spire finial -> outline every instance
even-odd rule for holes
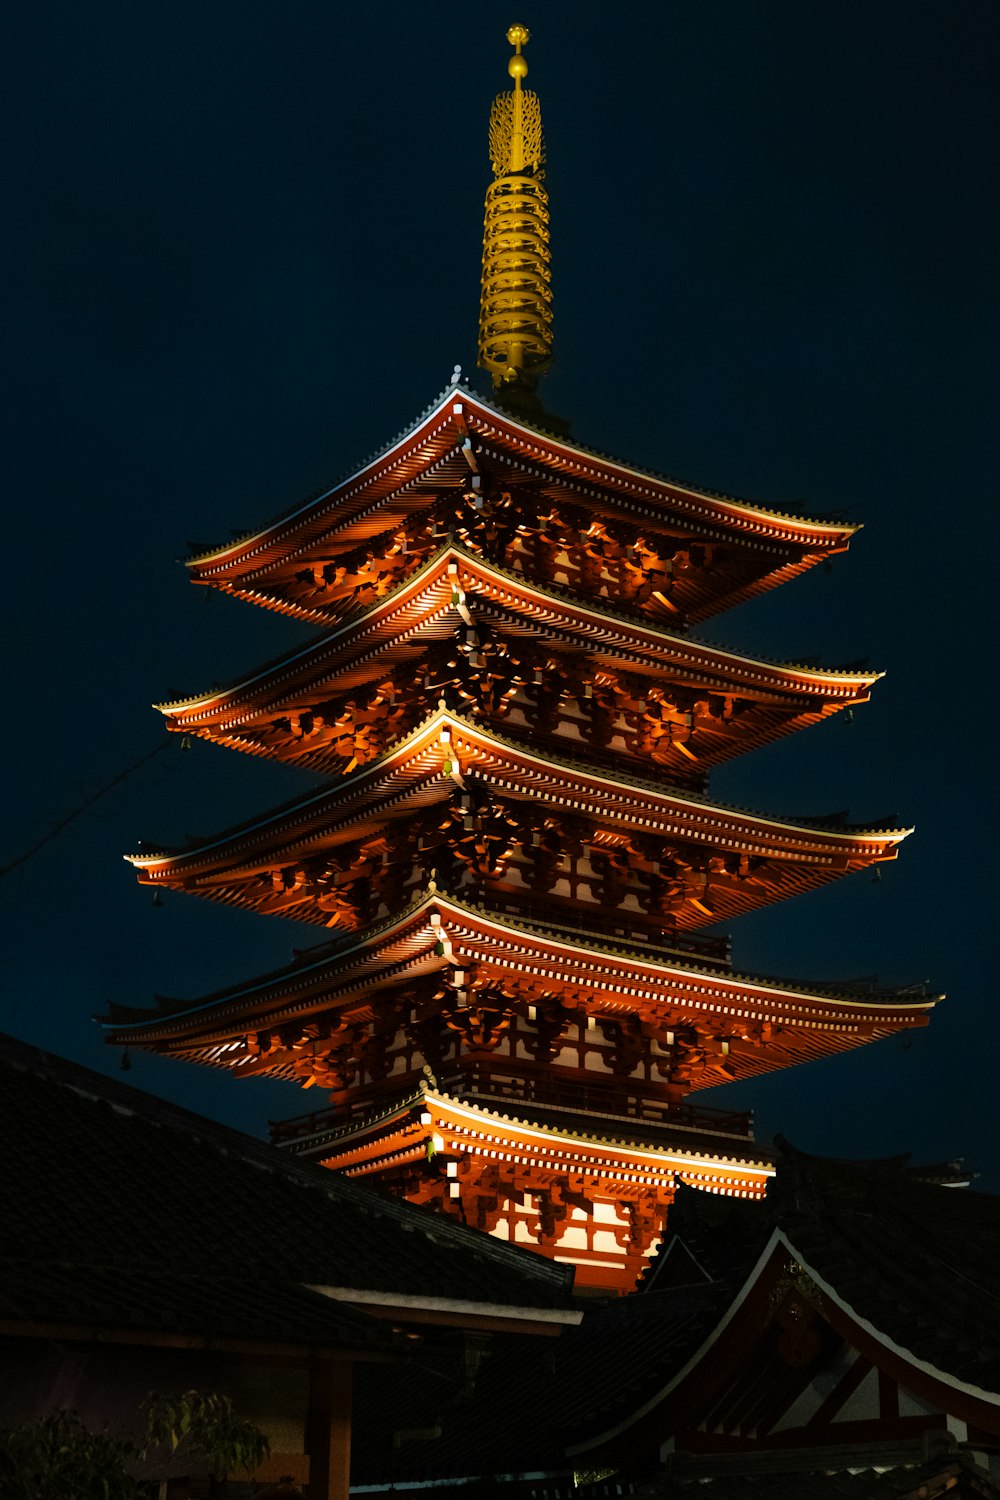
[[[512,91],[498,95],[491,109],[489,143],[494,179],[486,196],[479,350],[479,365],[491,372],[495,388],[517,403],[530,402],[538,376],[549,367],[552,344],[551,284],[547,196],[543,183],[544,150],[538,96],[521,86],[528,70],[522,51],[531,33],[522,25],[511,26],[505,36],[515,52],[508,62],[508,72],[515,84]]]

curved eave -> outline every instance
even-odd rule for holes
[[[859,526],[792,515],[669,480],[550,435],[514,419],[464,387],[448,388],[417,422],[371,460],[342,481],[250,535],[196,555],[186,563],[194,580],[217,584],[239,573],[262,574],[276,559],[296,555],[339,521],[352,520],[450,453],[457,453],[470,434],[497,441],[531,465],[540,463],[547,473],[583,485],[590,485],[623,509],[668,511],[680,520],[715,526],[758,542],[799,547],[824,555],[844,549]]]
[[[664,657],[679,670],[702,675],[714,691],[756,689],[781,694],[800,693],[835,701],[857,701],[884,674],[815,668],[751,657],[642,623],[538,584],[508,570],[486,563],[456,544],[447,544],[386,596],[360,614],[333,627],[319,639],[285,655],[227,687],[154,705],[181,729],[194,729],[208,723],[239,724],[241,707],[263,703],[273,709],[282,694],[327,682],[359,657],[366,662],[400,641],[400,630],[412,635],[427,618],[436,618],[442,610],[455,613],[456,625],[462,621],[448,598],[434,599],[434,590],[447,595],[455,575],[466,592],[479,585],[487,602],[579,636],[579,644],[594,652],[612,653],[617,649],[661,664]]]
[[[602,1131],[595,1120],[592,1130],[576,1130],[541,1121],[530,1113],[521,1114],[454,1095],[432,1085],[424,1085],[419,1094],[386,1111],[329,1132],[326,1145],[337,1147],[318,1158],[326,1165],[351,1168],[343,1159],[357,1154],[360,1162],[399,1138],[401,1123],[427,1111],[433,1118],[421,1133],[429,1139],[435,1129],[447,1130],[457,1125],[464,1134],[476,1140],[475,1128],[502,1136],[513,1149],[528,1147],[529,1152],[543,1142],[559,1151],[601,1157],[610,1150],[616,1153],[607,1168],[618,1171],[627,1164],[653,1171],[675,1171],[684,1178],[704,1167],[705,1179],[695,1178],[695,1185],[722,1184],[728,1173],[743,1174],[741,1184],[746,1189],[753,1180],[761,1195],[775,1171],[772,1157],[753,1144],[722,1149],[717,1141],[684,1141],[684,1131],[664,1124],[657,1132],[671,1138],[661,1146],[628,1134],[625,1120],[618,1122],[618,1133]],[[365,1142],[352,1152],[349,1142],[356,1139]]]
[[[625,1011],[637,998],[671,986],[691,1010],[733,1017],[762,1015],[778,1024],[814,1030],[824,1050],[837,1050],[837,1031],[849,1032],[839,1043],[849,1047],[905,1027],[925,1024],[928,1013],[941,997],[900,992],[864,997],[786,984],[772,979],[725,973],[672,959],[668,961],[635,944],[611,946],[581,934],[547,932],[507,917],[491,914],[429,889],[409,909],[314,957],[194,1003],[125,1020],[125,1007],[104,1021],[111,1043],[163,1044],[167,1050],[199,1053],[199,1060],[231,1067],[236,1059],[225,1055],[246,1030],[328,1010],[338,996],[360,997],[369,990],[379,973],[391,971],[391,978],[406,983],[408,973],[437,971],[449,961],[448,948],[471,952],[470,944],[486,942],[512,968],[519,963],[552,964],[579,984],[581,974],[608,991],[608,1004]]]
[[[954,1411],[954,1396],[982,1404],[993,1419],[1000,1404],[1000,1393],[961,1379],[916,1355],[859,1313],[840,1292],[813,1267],[809,1256],[800,1253],[792,1238],[781,1227],[775,1228],[751,1271],[719,1321],[679,1369],[675,1371],[649,1396],[623,1417],[595,1431],[565,1450],[573,1458],[595,1451],[638,1426],[660,1407],[684,1410],[684,1386],[700,1379],[700,1367],[716,1359],[715,1351],[731,1326],[740,1332],[742,1346],[748,1348],[760,1323],[761,1307],[754,1294],[761,1283],[765,1291],[790,1264],[799,1266],[816,1286],[824,1299],[854,1327],[891,1356],[943,1389],[934,1393],[945,1411]],[[660,1440],[671,1432],[668,1424],[658,1421],[657,1430]],[[902,1371],[899,1382],[909,1385]],[[849,1329],[841,1329],[845,1337],[850,1337]]]
[[[229,573],[245,569],[252,561],[259,563],[277,547],[283,556],[289,544],[296,550],[325,528],[332,513],[347,506],[353,512],[364,508],[367,499],[389,494],[456,446],[451,409],[454,387],[443,392],[413,425],[347,477],[251,534],[199,553],[185,561],[194,579],[206,582],[219,581]],[[416,466],[422,444],[432,443],[435,451]]]
[[[891,1355],[897,1357],[933,1381],[960,1395],[985,1404],[995,1416],[1000,1406],[1000,1391],[992,1390],[962,1379],[953,1373],[921,1357],[857,1310],[847,1296],[835,1286],[812,1264],[811,1257],[801,1254],[795,1243],[795,1236],[779,1228],[777,1235],[795,1261],[800,1264],[824,1296],[859,1329],[879,1344]]]
[[[699,843],[723,843],[761,857],[799,859],[844,859],[863,862],[891,858],[911,828],[836,830],[768,818],[712,802],[708,798],[545,753],[510,740],[445,709],[435,713],[388,752],[345,778],[338,784],[279,809],[253,823],[180,852],[124,856],[151,883],[185,879],[201,870],[267,861],[278,847],[288,855],[329,839],[332,823],[347,828],[352,807],[358,809],[353,818],[373,816],[373,803],[391,798],[396,806],[415,780],[453,781],[462,774],[462,761],[490,781],[489,767],[498,767],[520,778],[514,793],[544,801],[554,797],[566,808],[607,818],[623,827],[646,826],[651,815],[662,821],[670,831]],[[474,752],[484,765],[470,761]]]
[[[479,434],[494,432],[507,434],[532,457],[541,458],[554,454],[576,478],[597,483],[601,488],[609,488],[625,499],[642,499],[690,514],[709,522],[725,517],[729,524],[752,534],[767,534],[775,540],[800,545],[814,545],[825,550],[843,548],[860,528],[860,524],[826,521],[784,512],[676,481],[532,428],[463,388],[461,396],[474,420],[471,424]]]

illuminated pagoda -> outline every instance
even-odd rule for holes
[[[141,882],[327,928],[327,938],[284,969],[191,1002],[160,1000],[154,1010],[113,1006],[108,1039],[251,1076],[296,1080],[329,1096],[322,1109],[274,1128],[283,1148],[576,1266],[578,1286],[628,1291],[658,1244],[677,1181],[735,1197],[760,1198],[774,1167],[752,1138],[748,1116],[693,1106],[692,1091],[835,1053],[925,1022],[933,1000],[921,992],[799,985],[735,972],[726,940],[699,930],[894,857],[906,829],[773,819],[717,804],[706,789],[715,764],[866,701],[878,673],[769,663],[697,641],[688,628],[847,549],[852,526],[792,516],[649,474],[576,445],[542,408],[535,387],[551,356],[551,296],[543,146],[538,96],[523,87],[525,28],[510,29],[512,89],[494,102],[489,135],[494,180],[487,194],[479,362],[494,378],[488,401],[461,382],[460,373],[415,423],[351,476],[255,533],[189,560],[192,582],[322,626],[319,638],[224,689],[162,706],[169,730],[321,773],[323,787],[218,837],[132,858]]]

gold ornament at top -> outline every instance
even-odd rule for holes
[[[522,172],[527,165],[536,174],[543,160],[543,147],[540,104],[537,95],[521,86],[528,73],[527,62],[520,50],[529,41],[530,33],[524,25],[512,25],[505,35],[516,53],[508,60],[508,73],[514,80],[514,92],[497,95],[491,110],[489,144],[492,167],[495,177],[510,172]]]
[[[532,391],[537,378],[550,364],[552,341],[551,285],[547,196],[543,183],[544,150],[540,105],[537,95],[521,86],[528,70],[520,49],[529,41],[528,28],[517,24],[507,31],[507,41],[516,49],[507,66],[514,83],[514,90],[497,96],[490,111],[489,150],[495,180],[487,191],[478,364],[491,372],[496,389]]]

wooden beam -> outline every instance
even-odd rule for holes
[[[308,1436],[308,1448],[310,1463],[309,1500],[349,1500],[350,1481],[353,1363],[348,1360],[324,1359],[311,1364]]]

